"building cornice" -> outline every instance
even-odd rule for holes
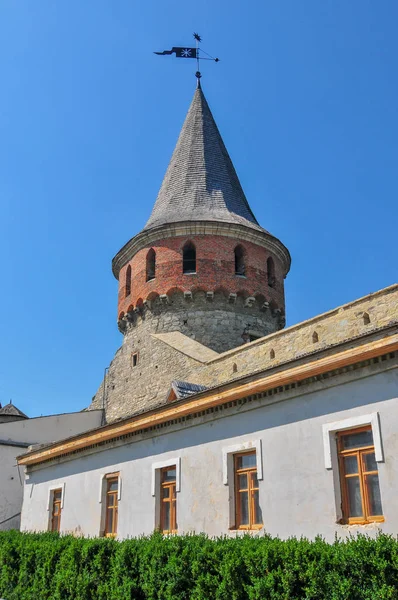
[[[164,406],[158,409],[108,425],[74,437],[17,457],[18,464],[29,466],[46,462],[60,456],[78,452],[96,444],[103,443],[136,432],[162,425],[170,421],[191,415],[255,394],[262,393],[273,388],[292,384],[364,361],[393,352],[398,351],[398,333],[388,337],[339,352],[332,355],[262,377],[225,384],[198,394],[189,399]]]
[[[121,268],[132,259],[137,252],[142,249],[153,244],[158,240],[183,236],[205,235],[220,236],[251,242],[265,248],[269,251],[281,261],[284,277],[289,272],[291,261],[290,253],[280,240],[265,231],[256,230],[243,225],[224,222],[210,221],[190,221],[188,222],[179,222],[166,224],[161,226],[142,231],[138,234],[129,240],[115,256],[112,261],[112,270],[116,279],[118,279]]]

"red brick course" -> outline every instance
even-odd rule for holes
[[[194,292],[196,288],[211,292],[221,288],[228,294],[234,293],[250,296],[261,296],[284,313],[284,280],[281,265],[276,257],[272,256],[275,266],[275,284],[273,288],[268,285],[267,274],[267,260],[270,254],[265,248],[247,241],[239,242],[224,236],[201,235],[201,236],[167,238],[139,251],[120,271],[119,282],[118,316],[155,294],[166,294],[174,288]],[[182,250],[187,241],[194,242],[196,249],[196,274],[184,274],[182,266]],[[146,256],[151,247],[156,251],[156,276],[152,281],[146,282]],[[245,277],[235,275],[235,260],[234,249],[238,244],[243,247],[245,254]],[[131,292],[126,298],[126,272],[130,264],[132,272]]]

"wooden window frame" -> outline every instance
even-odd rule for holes
[[[235,525],[234,529],[241,530],[259,530],[263,528],[263,523],[253,523],[254,513],[255,515],[254,502],[254,496],[253,492],[259,490],[259,487],[252,487],[252,481],[251,474],[256,472],[256,476],[258,475],[257,460],[258,459],[256,450],[252,451],[234,454],[234,471],[235,493]],[[239,475],[247,473],[249,504],[248,502],[249,510],[249,524],[241,524],[241,514],[239,498],[240,489],[239,488]],[[238,468],[237,464],[240,457],[249,455],[256,455],[256,466],[254,467]]]
[[[63,488],[57,488],[51,491],[52,496],[51,511],[51,519],[50,523],[51,527],[50,530],[54,532],[60,532],[60,527],[62,511],[62,504]],[[58,527],[54,527],[54,521],[55,517],[58,517]],[[60,492],[60,498],[56,500],[56,494]],[[58,509],[58,513],[56,515],[55,512],[56,507]]]
[[[118,521],[119,490],[119,474],[109,474],[104,477],[105,485],[105,522],[104,537],[114,537],[117,535]],[[109,522],[109,508],[113,508],[113,516],[111,525]],[[116,481],[117,485],[117,489],[112,491],[109,490],[111,484]],[[113,499],[113,504],[112,507],[109,503],[109,499],[112,495]]]
[[[365,471],[363,458],[366,454],[375,453],[375,445],[373,439],[373,444],[351,449],[344,449],[343,444],[343,439],[345,436],[359,433],[366,431],[371,431],[373,436],[373,432],[371,424],[365,426],[336,432],[337,449],[338,457],[340,484],[342,503],[342,515],[343,513],[342,523],[352,525],[361,525],[373,523],[379,523],[385,521],[384,515],[377,515],[375,516],[369,515],[369,496],[366,476],[376,474],[378,475],[378,469],[375,471]],[[362,504],[363,516],[359,517],[349,517],[349,496],[347,484],[347,478],[359,476],[361,502]],[[356,456],[358,467],[358,474],[346,474],[344,467],[344,458],[348,456]]]
[[[174,534],[178,532],[177,516],[177,465],[171,465],[160,468],[160,530],[165,534]],[[170,529],[166,530],[164,527],[165,519],[165,515],[164,513],[166,504],[170,504]],[[164,473],[174,468],[175,469],[176,477],[173,481],[163,481]],[[163,498],[163,491],[165,488],[169,488],[169,494],[168,498]]]

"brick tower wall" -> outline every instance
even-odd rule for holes
[[[118,316],[119,327],[122,332],[137,326],[143,318],[156,320],[155,332],[180,331],[218,352],[226,351],[256,337],[262,337],[283,327],[285,310],[282,266],[276,257],[272,256],[274,263],[274,277],[270,283],[267,271],[267,259],[271,256],[266,249],[251,242],[242,242],[226,237],[208,235],[168,238],[142,249],[121,269],[119,277]],[[196,250],[196,273],[183,274],[183,249],[188,242],[194,243]],[[235,249],[238,245],[242,248],[245,275],[235,275]],[[147,257],[150,250],[156,253],[155,277],[147,282]]]
[[[272,256],[275,268],[275,280],[271,287],[268,281],[267,260],[271,255],[265,248],[246,241],[242,242],[226,237],[203,235],[199,236],[170,238],[157,241],[154,245],[141,249],[121,270],[119,276],[118,315],[125,314],[146,300],[169,293],[177,289],[183,292],[201,290],[208,292],[214,292],[221,289],[228,294],[234,294],[245,297],[261,297],[270,304],[272,308],[278,308],[283,315],[285,313],[284,290],[284,278],[281,264],[276,257]],[[184,274],[182,261],[183,249],[187,242],[192,242],[196,248],[196,274]],[[245,276],[235,275],[235,258],[234,251],[237,245],[241,246],[244,252]],[[147,281],[146,274],[146,262],[148,251],[152,249],[156,252],[156,270],[154,279]],[[126,289],[126,276],[129,266],[131,270],[131,290]]]

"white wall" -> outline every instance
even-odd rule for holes
[[[96,410],[94,411],[88,411],[46,416],[15,421],[8,423],[0,423],[0,439],[5,440],[10,440],[29,443],[50,443],[96,427],[101,424],[102,410]]]
[[[15,421],[8,423],[0,423],[0,440],[27,443],[47,443],[59,440],[99,426],[101,424],[102,412],[98,410],[49,416]],[[16,457],[28,450],[24,447],[0,443],[0,530],[19,528],[20,519],[19,515],[22,507],[24,470],[16,465]],[[18,516],[10,520],[14,515]]]
[[[326,387],[316,392],[273,404],[249,408],[255,404],[238,407],[232,416],[225,416],[194,426],[182,424],[174,431],[164,430],[129,443],[42,468],[33,469],[26,483],[21,529],[26,530],[45,530],[48,526],[47,502],[50,487],[66,484],[61,523],[62,531],[94,536],[99,534],[102,505],[99,501],[101,479],[105,473],[121,471],[122,493],[119,508],[119,537],[134,536],[151,533],[155,526],[155,498],[151,495],[152,464],[180,457],[181,461],[181,489],[177,496],[178,523],[180,532],[203,531],[212,536],[228,533],[230,525],[230,502],[233,495],[233,481],[230,486],[223,484],[223,451],[230,446],[261,441],[263,469],[263,478],[260,482],[260,498],[265,532],[283,537],[294,535],[313,537],[320,533],[332,542],[336,533],[341,536],[358,530],[372,534],[377,528],[374,524],[356,527],[337,524],[335,490],[333,471],[325,468],[322,426],[326,423],[377,412],[380,420],[384,459],[378,466],[385,523],[379,525],[381,529],[394,534],[398,534],[398,514],[395,506],[398,493],[398,399],[398,369],[332,387]]]

